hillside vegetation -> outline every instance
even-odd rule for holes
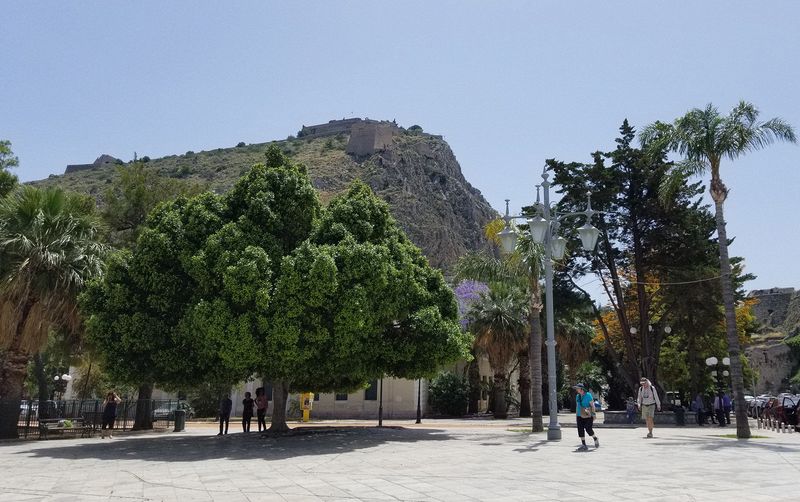
[[[343,191],[354,179],[363,180],[384,200],[390,204],[394,216],[415,244],[422,248],[432,265],[448,270],[465,251],[480,249],[486,245],[482,228],[497,215],[479,192],[466,181],[449,145],[440,137],[416,132],[405,131],[393,139],[391,146],[366,158],[355,159],[344,151],[350,136],[344,133],[325,137],[304,138],[248,145],[175,155],[154,159],[143,158],[151,168],[163,176],[193,180],[218,193],[226,191],[255,164],[263,161],[266,150],[272,144],[276,144],[293,160],[306,166],[324,204]],[[104,191],[117,175],[116,169],[107,167],[79,171],[63,175],[52,175],[47,179],[31,183],[41,186],[57,185],[69,190],[91,194],[102,204]]]

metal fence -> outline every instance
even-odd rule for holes
[[[99,430],[102,424],[103,400],[49,400],[44,402],[23,400],[20,405],[20,410],[17,429],[19,438],[25,438],[38,439],[40,434],[39,421],[59,419],[67,420],[74,419],[82,419],[86,426]],[[149,415],[153,422],[153,429],[164,430],[172,427],[175,417],[175,410],[182,408],[182,401],[176,400],[124,400],[117,405],[116,420],[114,426],[114,431],[127,431],[132,429],[135,422],[137,408],[140,404],[146,407],[142,412],[145,416]]]

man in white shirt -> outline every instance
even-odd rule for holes
[[[637,399],[637,404],[641,411],[642,417],[645,421],[648,429],[647,439],[653,437],[652,433],[654,425],[654,416],[656,409],[661,412],[661,404],[656,390],[647,378],[643,377],[640,380],[640,386]]]

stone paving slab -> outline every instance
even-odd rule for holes
[[[654,439],[645,439],[646,428],[597,428],[602,447],[585,453],[574,451],[579,444],[575,429],[565,424],[562,441],[547,442],[546,435],[523,432],[527,419],[504,421],[426,421],[421,425],[385,420],[386,428],[366,427],[357,423],[326,422],[314,424],[328,427],[289,437],[262,439],[258,433],[234,433],[217,438],[214,424],[191,424],[186,432],[121,435],[113,439],[85,438],[0,443],[0,501],[423,501],[660,500],[665,501],[724,500],[775,501],[800,499],[800,436],[753,429],[753,433],[767,437],[741,441],[720,436],[735,433],[734,428],[657,428]]]

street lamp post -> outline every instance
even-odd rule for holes
[[[56,375],[53,379],[55,383],[56,391],[60,394],[59,399],[63,398],[63,394],[66,392],[66,388],[69,382],[73,378],[67,373],[60,375]]]
[[[416,424],[420,424],[421,422],[421,379],[422,378],[418,379],[418,394],[416,416]]]
[[[709,368],[713,368],[711,374],[715,379],[717,394],[716,398],[719,399],[719,408],[720,412],[717,416],[720,426],[724,425],[726,418],[723,405],[723,377],[727,378],[730,375],[728,370],[719,371],[720,364],[724,366],[730,366],[730,361],[729,357],[725,357],[720,360],[713,356],[711,356],[704,361]],[[712,408],[714,404],[712,401]]]
[[[548,374],[549,419],[547,440],[561,440],[561,428],[558,422],[558,411],[556,377],[556,344],[554,335],[553,277],[552,260],[562,260],[566,248],[567,240],[557,235],[559,223],[564,218],[576,216],[586,216],[585,224],[578,230],[583,247],[587,251],[593,250],[599,236],[599,230],[591,225],[590,221],[595,212],[591,207],[590,192],[586,211],[581,212],[560,214],[551,214],[549,191],[551,184],[548,179],[549,175],[546,171],[542,173],[542,184],[537,186],[537,198],[535,206],[538,216],[528,218],[522,215],[511,216],[508,209],[509,199],[506,200],[505,228],[498,234],[503,252],[512,253],[516,246],[517,234],[511,223],[514,219],[527,218],[531,239],[544,247],[546,335]],[[543,193],[543,203],[539,201],[540,186]]]

